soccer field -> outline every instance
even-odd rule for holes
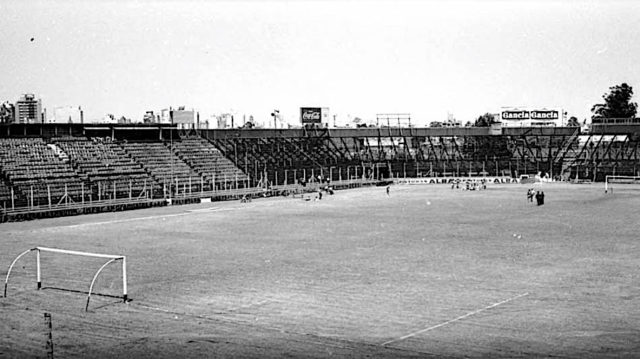
[[[45,357],[47,336],[42,313],[51,312],[55,357],[256,357],[506,357],[640,358],[640,248],[639,243],[640,191],[622,189],[605,196],[602,185],[537,184],[546,194],[544,206],[526,202],[526,185],[490,185],[486,191],[452,190],[449,185],[392,186],[388,197],[384,187],[339,191],[318,201],[284,198],[259,199],[249,203],[223,202],[0,224],[0,274],[4,280],[10,261],[29,247],[40,246],[127,256],[129,304],[107,296],[93,296],[87,313],[85,293],[96,270],[105,262],[64,255],[43,254],[43,290],[35,291],[35,261],[32,255],[23,256],[12,273],[6,298],[0,298],[0,358]],[[107,294],[121,294],[118,265],[112,265],[96,283],[95,291]]]

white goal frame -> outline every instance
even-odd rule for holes
[[[611,180],[619,179],[624,180],[632,180],[637,182],[640,183],[640,176],[634,176],[614,175],[606,175],[605,178],[605,193],[609,193],[609,191],[613,192],[613,188],[609,188],[611,187],[609,184]]]
[[[23,252],[14,259],[9,268],[5,280],[4,293],[4,297],[7,298],[7,292],[8,282],[12,268],[21,257],[33,251],[36,251],[36,265],[37,287],[38,291],[42,288],[41,279],[41,275],[40,252],[49,252],[73,255],[87,256],[91,257],[108,259],[108,261],[102,265],[94,275],[89,288],[85,310],[88,311],[89,303],[95,281],[102,270],[111,263],[119,260],[122,261],[122,279],[123,293],[122,298],[125,303],[128,301],[127,290],[126,256],[118,255],[101,254],[95,253],[44,247],[34,247]]]

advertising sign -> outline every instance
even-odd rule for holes
[[[317,107],[303,107],[300,109],[301,113],[301,124],[320,124],[322,121],[322,109]]]
[[[504,120],[524,120],[529,119],[529,111],[503,111],[501,114],[501,119]]]
[[[559,119],[559,112],[554,110],[535,110],[531,111],[531,119],[536,120],[555,120]]]

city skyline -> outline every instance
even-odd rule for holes
[[[297,124],[300,107],[328,107],[341,124],[354,117],[375,121],[375,113],[410,113],[418,125],[445,120],[450,112],[463,124],[487,112],[497,112],[503,107],[558,108],[579,119],[589,118],[592,104],[599,103],[610,87],[625,82],[632,86],[640,84],[640,74],[634,65],[640,46],[634,39],[640,34],[640,27],[635,20],[640,13],[640,5],[629,1],[518,1],[388,2],[382,1],[222,2],[120,1],[106,2],[65,1],[53,3],[8,1],[3,4],[5,29],[0,34],[0,44],[8,55],[0,58],[6,77],[0,92],[0,101],[14,101],[25,93],[35,93],[46,108],[81,106],[87,123],[111,113],[140,121],[146,111],[181,106],[197,110],[203,119],[228,111],[239,117],[253,115],[259,123],[269,124],[273,110],[277,108],[288,123]]]

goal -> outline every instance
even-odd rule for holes
[[[635,187],[637,186],[625,186],[628,185],[640,185],[640,176],[627,176],[611,175],[607,175],[605,178],[605,193],[613,193],[614,187],[619,187],[617,188],[624,187],[622,188],[630,187],[628,188]]]
[[[122,298],[125,303],[128,299],[127,294],[127,282],[126,257],[121,255],[102,254],[78,251],[53,248],[43,247],[34,247],[23,252],[15,258],[9,267],[5,280],[4,293],[4,297],[7,298],[7,291],[8,283],[12,269],[21,257],[31,252],[36,252],[36,272],[37,288],[38,290],[42,289],[41,273],[42,269],[40,257],[41,257],[41,252],[47,252],[57,254],[61,254],[87,257],[100,258],[108,260],[97,270],[92,279],[87,294],[87,300],[85,308],[85,311],[88,311],[89,304],[94,285],[100,273],[110,264],[117,261],[121,261],[122,275]]]

